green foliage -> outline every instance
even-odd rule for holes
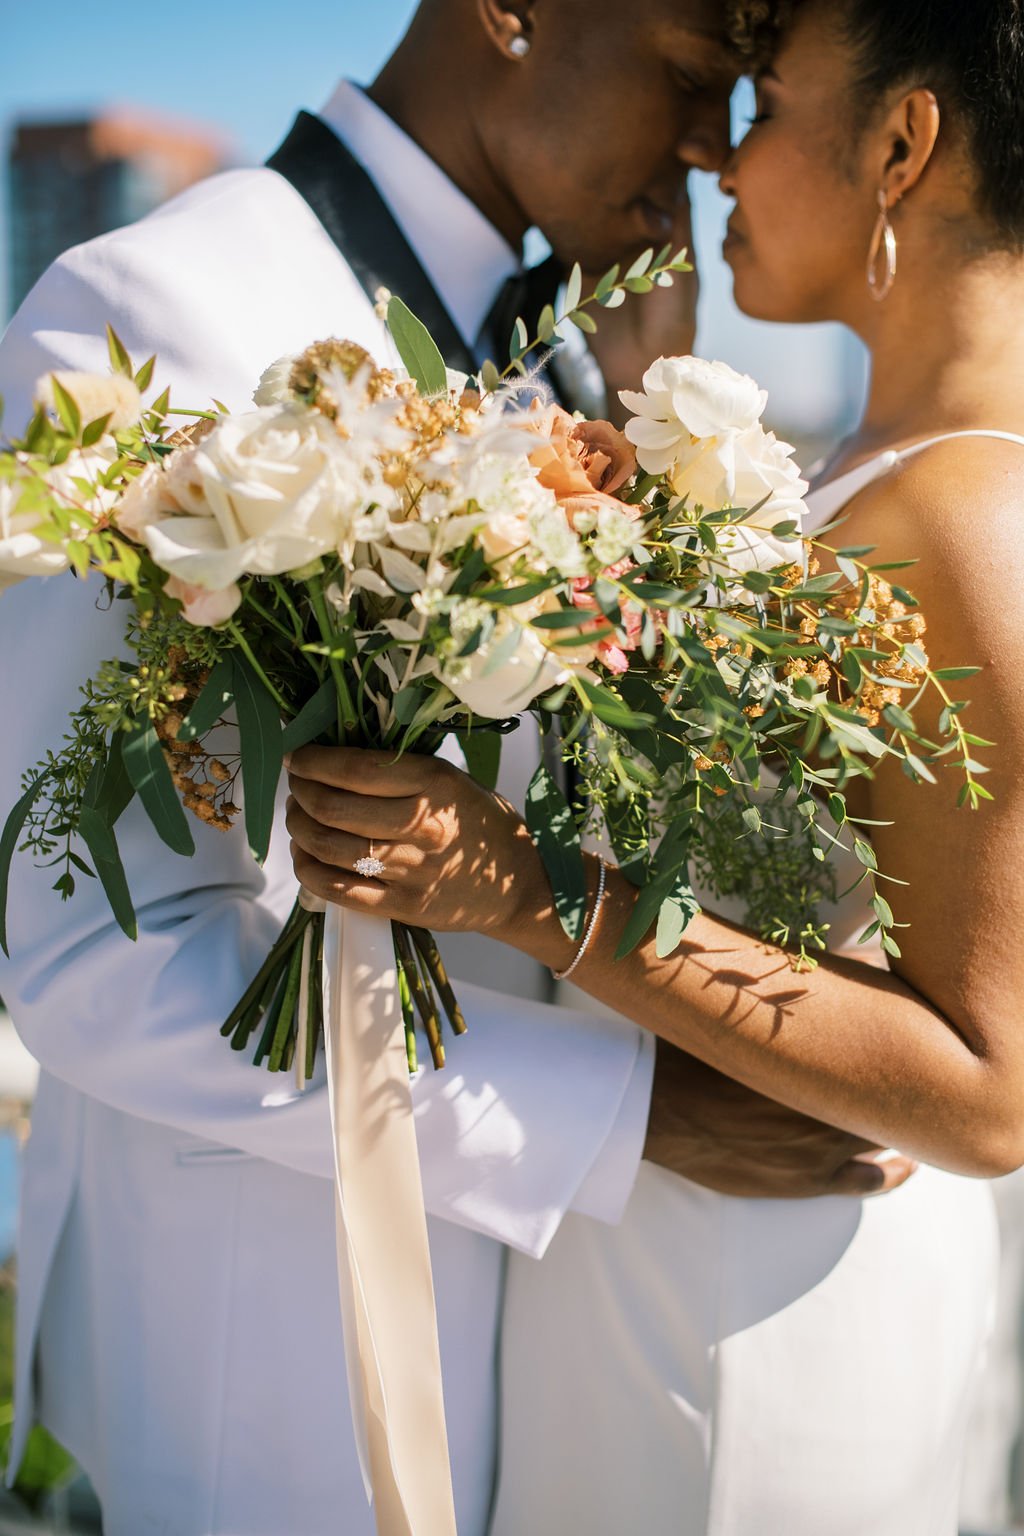
[[[587,915],[587,881],[579,831],[568,801],[547,767],[542,764],[535,773],[528,788],[526,802],[526,823],[549,877],[560,922],[568,937],[576,943],[581,939]]]
[[[443,394],[447,391],[447,373],[443,357],[425,326],[398,297],[393,297],[388,304],[387,323],[403,362],[422,393],[428,396]]]

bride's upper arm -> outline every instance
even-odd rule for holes
[[[982,668],[975,677],[945,684],[953,701],[970,700],[961,718],[966,731],[995,745],[968,747],[972,758],[989,770],[979,780],[995,798],[975,811],[956,804],[963,777],[957,749],[934,765],[938,785],[915,784],[891,764],[880,772],[870,789],[870,817],[892,823],[872,831],[881,869],[908,884],[881,886],[899,922],[911,925],[896,936],[904,954],[893,968],[941,1011],[983,1057],[1024,1080],[1024,1034],[1019,1025],[1024,990],[1024,638],[1024,447],[1001,443],[963,442],[933,449],[857,498],[840,538],[843,543],[876,545],[878,561],[916,559],[918,564],[894,577],[916,595],[928,627],[923,641],[933,669],[972,665]],[[942,702],[934,690],[915,712],[930,738],[936,741]]]

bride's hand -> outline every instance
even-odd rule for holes
[[[350,748],[305,747],[290,757],[287,821],[296,875],[304,889],[325,901],[440,931],[477,931],[513,943],[518,926],[551,920],[551,891],[530,835],[513,806],[450,764],[432,758]],[[356,862],[370,855],[384,866],[380,876],[368,878],[355,872]]]

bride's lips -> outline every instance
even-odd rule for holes
[[[746,238],[730,221],[722,248],[723,257],[728,261],[733,254],[748,244]]]

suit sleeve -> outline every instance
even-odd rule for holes
[[[252,862],[241,828],[225,834],[196,823],[194,858],[179,858],[162,845],[136,802],[117,823],[118,840],[139,920],[139,942],[132,944],[115,925],[98,882],[83,878],[73,899],[63,904],[51,888],[54,875],[21,852],[15,859],[9,898],[10,961],[0,959],[0,988],[20,1035],[44,1069],[89,1095],[129,1113],[322,1177],[333,1174],[326,1090],[320,1078],[299,1095],[284,1074],[272,1076],[231,1051],[218,1029],[264,957],[295,894],[280,817],[265,871]],[[643,1139],[650,1054],[632,1025],[467,988],[463,999],[472,1030],[451,1073],[422,1075],[413,1088],[426,1199],[429,1211],[538,1255],[582,1190],[587,1211],[616,1221],[638,1163]],[[243,406],[258,374],[245,357],[190,318],[181,285],[111,237],[63,257],[35,289],[0,345],[0,391],[7,397],[9,431],[26,422],[34,380],[52,368],[106,369],[105,323],[112,323],[137,361],[157,351],[157,387],[171,380],[178,403],[201,406],[214,394]],[[97,582],[58,577],[21,583],[0,597],[0,817],[18,798],[21,775],[60,741],[83,682],[124,649],[119,605],[105,611]],[[609,1169],[605,1195],[594,1198],[594,1172]]]

